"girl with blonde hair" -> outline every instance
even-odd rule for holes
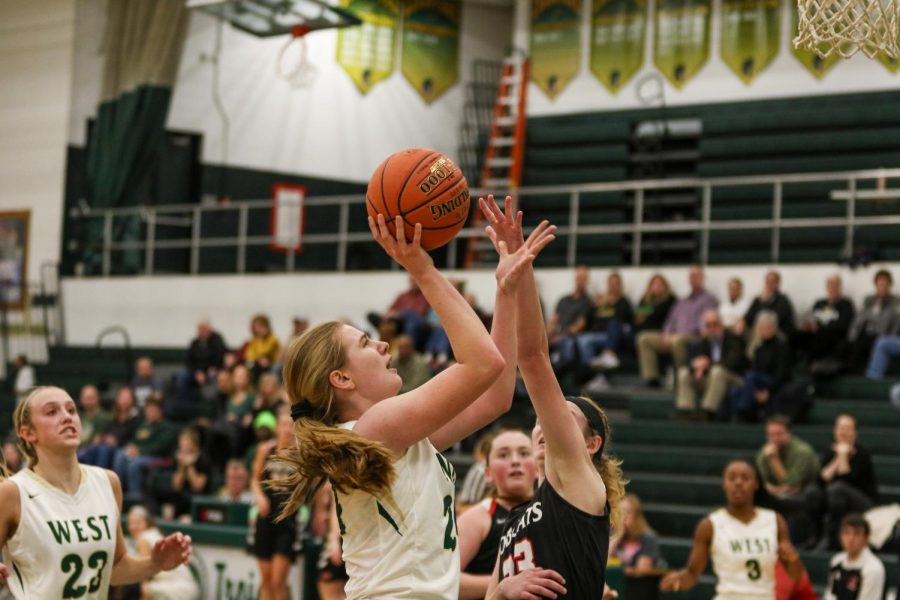
[[[605,575],[611,521],[616,521],[618,503],[625,491],[619,462],[603,451],[610,439],[608,420],[603,410],[590,399],[564,396],[554,375],[548,349],[548,343],[532,268],[527,268],[521,285],[517,319],[518,364],[537,416],[537,422],[532,432],[532,442],[538,473],[539,486],[532,500],[509,514],[501,539],[488,598],[530,599],[538,597],[601,598],[606,594]],[[507,197],[504,211],[499,210],[492,197],[479,203],[490,225],[485,229],[495,246],[517,250],[522,243],[522,212],[513,213],[511,198]],[[546,220],[537,227],[548,227]]]
[[[122,488],[117,476],[111,471],[79,464],[76,453],[80,442],[81,426],[75,403],[64,389],[48,386],[34,389],[16,408],[12,419],[20,448],[29,461],[29,467],[0,483],[0,545],[3,549],[4,564],[0,565],[0,583],[4,582],[17,600],[41,598],[60,598],[107,599],[109,586],[141,582],[190,561],[191,539],[179,532],[155,541],[148,556],[136,557],[126,553],[121,520]]]
[[[451,342],[457,362],[415,390],[397,396],[402,382],[391,362],[386,343],[373,341],[366,334],[343,322],[329,322],[312,329],[290,344],[284,356],[284,386],[291,403],[296,447],[281,455],[295,471],[276,485],[291,492],[279,518],[287,518],[327,480],[334,490],[348,578],[347,598],[376,598],[457,599],[459,580],[459,554],[454,509],[454,470],[440,452],[488,424],[510,408],[514,387],[516,339],[515,327],[516,289],[521,275],[540,250],[553,238],[548,228],[539,229],[512,253],[502,246],[496,271],[497,289],[494,319],[490,336],[466,300],[438,270],[420,244],[422,226],[417,224],[412,242],[405,240],[403,219],[396,217],[396,237],[390,234],[382,215],[377,223],[370,218],[369,225],[375,240],[409,273],[439,317]]]

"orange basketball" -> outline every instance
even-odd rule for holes
[[[403,218],[406,240],[413,240],[415,224],[420,223],[422,227],[421,246],[427,250],[437,248],[447,243],[456,235],[466,222],[470,206],[470,199],[467,181],[458,166],[440,152],[421,148],[412,148],[392,154],[377,167],[368,184],[366,200],[368,214],[377,221],[377,214],[383,214],[390,232],[396,236],[394,222],[397,215]]]

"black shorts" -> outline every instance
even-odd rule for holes
[[[345,582],[349,579],[346,571],[345,564],[335,565],[329,560],[325,560],[317,565],[318,569],[318,581],[322,583],[335,582]]]
[[[292,561],[297,557],[300,551],[300,542],[298,538],[296,521],[289,519],[276,524],[273,517],[257,517],[254,540],[251,551],[256,558],[265,560],[271,559],[274,554],[279,554],[287,557]]]

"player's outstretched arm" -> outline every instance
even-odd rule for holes
[[[477,600],[485,598],[491,579],[490,575],[472,575],[463,571],[475,557],[481,544],[488,535],[491,523],[491,516],[481,505],[475,505],[458,517],[458,534],[460,553],[460,579],[459,600]]]
[[[122,527],[120,518],[118,519],[115,555],[111,575],[111,585],[126,585],[140,582],[151,578],[161,571],[169,571],[183,564],[189,563],[192,550],[190,537],[178,532],[170,535],[156,542],[151,551],[150,556],[140,557],[127,554]],[[111,471],[107,471],[120,513],[122,508],[122,491],[121,484],[117,475]]]
[[[593,465],[580,428],[570,412],[551,365],[547,335],[538,297],[533,269],[529,268],[524,275],[518,298],[517,333],[517,362],[542,429],[547,451],[546,476],[560,495],[576,507],[592,514],[602,514],[606,503],[606,492],[602,480]],[[513,214],[512,199],[507,198],[502,212],[490,196],[487,200],[479,203],[490,225],[486,231],[496,245],[501,241],[509,241],[511,233],[507,223],[513,219],[521,223],[521,213]],[[554,227],[544,220],[537,229]]]
[[[705,569],[709,559],[709,554],[713,531],[712,523],[708,518],[704,518],[698,525],[695,531],[693,547],[686,567],[668,574],[660,581],[660,589],[665,592],[684,591],[694,587]]]
[[[491,337],[505,362],[504,370],[481,396],[458,416],[430,437],[433,444],[438,450],[442,450],[488,425],[510,409],[515,386],[517,342],[516,326],[517,296],[524,273],[533,260],[554,238],[551,228],[544,228],[534,231],[527,240],[522,241],[521,222],[510,221],[508,225],[513,233],[510,237],[517,241],[513,244],[498,245],[498,264],[496,272],[497,287],[494,312],[491,330]]]
[[[20,518],[21,510],[19,490],[16,484],[8,480],[0,481],[0,549],[5,548],[7,540],[15,534]],[[4,564],[0,563],[0,588],[5,587],[7,579],[10,574],[9,568]]]

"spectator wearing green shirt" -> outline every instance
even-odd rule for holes
[[[145,409],[144,421],[137,428],[132,442],[117,452],[113,465],[114,470],[119,476],[124,485],[127,497],[139,500],[143,499],[143,487],[144,469],[154,464],[166,461],[173,452],[177,439],[178,432],[174,425],[164,420],[161,398],[155,394],[148,397]]]
[[[766,421],[766,442],[757,454],[756,461],[766,489],[777,501],[776,509],[787,516],[794,541],[801,543],[818,540],[818,519],[823,503],[823,494],[818,484],[818,477],[821,466],[818,456],[810,444],[793,436],[789,419],[780,415],[774,415]]]
[[[99,391],[95,386],[89,384],[81,388],[79,395],[79,401],[80,409],[79,414],[82,426],[82,430],[79,448],[84,448],[93,443],[100,441],[103,433],[111,422],[111,415],[101,407]]]

